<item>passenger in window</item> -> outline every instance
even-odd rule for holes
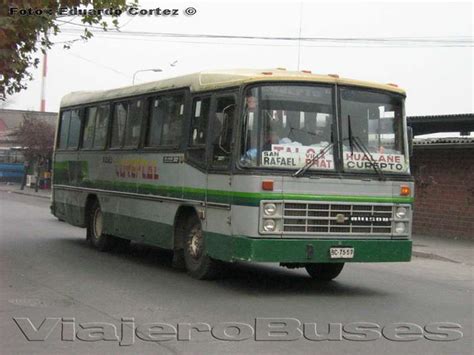
[[[277,133],[273,131],[266,131],[264,139],[264,143],[261,151],[272,151],[272,144],[279,144],[290,141],[291,142],[288,138],[281,140]],[[252,148],[247,150],[247,151],[241,158],[241,163],[244,165],[254,165],[257,160],[257,148]]]
[[[271,151],[272,149],[272,145],[275,144],[279,144],[280,142],[280,138],[276,132],[272,130],[273,131],[267,131],[266,134],[263,147],[263,151]]]
[[[246,111],[249,112],[255,112],[257,108],[257,102],[256,98],[249,93],[248,94],[246,97]]]

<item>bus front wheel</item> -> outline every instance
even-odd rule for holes
[[[185,227],[184,242],[184,261],[188,274],[197,279],[212,279],[216,277],[218,273],[218,262],[207,255],[206,252],[205,240],[202,229],[201,223],[198,217],[195,215],[189,218]]]
[[[308,273],[314,280],[325,281],[329,281],[337,277],[341,272],[345,263],[313,263],[311,264],[306,264],[305,268]]]
[[[87,233],[88,239],[91,245],[100,251],[107,251],[112,249],[115,245],[116,241],[114,237],[106,234],[103,232],[104,222],[103,214],[98,201],[94,201],[89,211],[89,215],[87,229]]]

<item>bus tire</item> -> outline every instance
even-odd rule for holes
[[[312,279],[320,281],[328,281],[332,280],[338,276],[341,272],[345,263],[312,263],[310,264],[306,264],[305,268],[308,273]]]
[[[113,236],[107,235],[103,233],[103,214],[99,203],[96,199],[92,204],[89,210],[89,215],[87,229],[88,240],[91,245],[100,251],[108,251],[112,249],[116,244],[116,240]]]
[[[194,278],[203,280],[206,279],[214,279],[218,274],[218,270],[219,266],[217,261],[209,257],[206,253],[205,239],[202,230],[201,222],[196,215],[192,215],[188,220],[184,229],[184,260],[186,269],[189,275],[190,275]]]

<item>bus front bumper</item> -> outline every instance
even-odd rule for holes
[[[412,240],[365,240],[343,239],[326,240],[304,239],[270,239],[264,238],[260,239],[241,236],[229,236],[211,233],[205,233],[207,254],[213,258],[225,261],[244,261],[267,262],[294,263],[367,262],[405,262],[411,260],[412,250]],[[354,256],[350,259],[334,259],[330,257],[330,248],[339,248],[341,247],[354,248]]]

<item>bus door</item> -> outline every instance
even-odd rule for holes
[[[230,222],[232,200],[233,184],[231,171],[232,151],[232,143],[234,127],[236,123],[237,109],[236,111],[237,94],[233,92],[227,92],[214,95],[209,121],[208,158],[207,196],[206,210],[207,218],[207,231],[229,235],[231,231],[231,220]]]
[[[184,171],[182,175],[183,187],[183,198],[187,204],[197,207],[203,218],[206,214],[207,188],[207,160],[207,145],[209,126],[209,120],[211,109],[211,95],[200,95],[193,97],[192,101],[189,143],[186,151]],[[204,230],[206,220],[205,217],[202,221]]]

